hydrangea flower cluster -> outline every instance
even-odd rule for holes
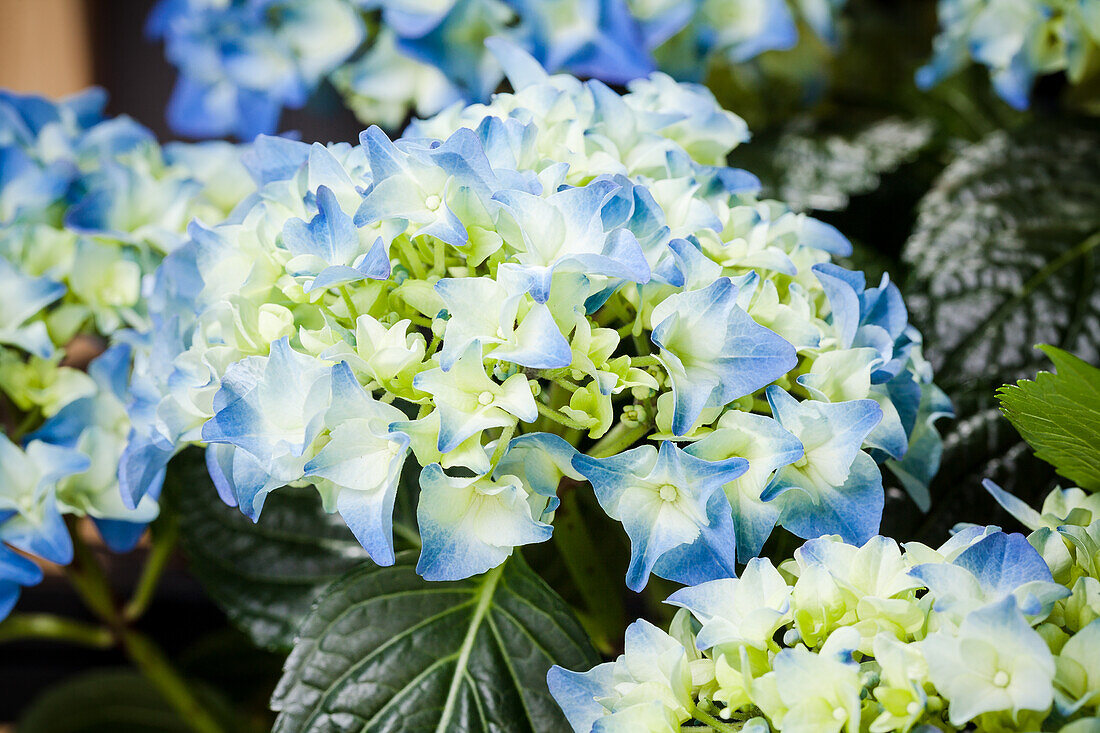
[[[691,720],[717,731],[908,731],[913,730],[1092,731],[1100,724],[1100,497],[1075,489],[1053,491],[1039,513],[990,484],[988,488],[1033,533],[1008,535],[996,527],[964,525],[939,549],[878,536],[857,545],[832,535],[808,541],[777,568],[765,559],[750,560],[740,577],[714,580],[677,591],[666,602],[680,608],[667,634],[642,619],[627,628],[624,655],[582,674],[553,667],[548,676],[549,687],[577,732],[678,731]]]
[[[6,434],[0,434],[0,542],[51,562],[68,564],[74,551],[62,515],[92,516],[109,546],[123,550],[135,544],[145,523],[157,515],[157,481],[139,505],[124,507],[116,480],[117,464],[130,428],[125,406],[131,347],[121,337],[105,351],[108,340],[127,329],[148,327],[142,297],[143,279],[183,238],[186,222],[194,216],[222,219],[250,186],[234,147],[225,143],[160,147],[150,132],[127,117],[103,119],[104,94],[94,90],[60,102],[0,91],[0,409]],[[0,544],[0,619],[8,614],[21,587],[42,577],[36,565]]]
[[[828,43],[836,41],[835,19],[845,0],[752,0],[734,3],[718,0],[446,0],[412,3],[402,0],[160,0],[148,22],[149,35],[165,40],[167,56],[182,72],[167,114],[174,130],[196,137],[234,134],[244,139],[276,131],[281,108],[300,108],[324,79],[335,85],[361,120],[393,128],[402,123],[411,108],[421,115],[434,114],[455,100],[485,101],[501,82],[504,71],[483,43],[489,37],[502,37],[522,46],[547,68],[622,85],[660,68],[682,80],[699,80],[710,65],[742,63],[766,51],[790,49],[797,43],[799,21]]]
[[[1081,82],[1100,50],[1100,0],[938,0],[938,14],[941,31],[934,41],[934,53],[930,63],[919,70],[916,79],[920,87],[929,88],[958,71],[971,60],[989,68],[992,82],[998,95],[1016,109],[1027,109],[1034,80],[1043,75],[1064,71],[1072,84]]]
[[[741,119],[720,109],[709,92],[656,73],[621,96],[599,82],[549,75],[515,46],[492,42],[517,91],[416,124],[396,142],[372,126],[355,146],[259,138],[245,158],[261,186],[255,205],[215,228],[192,225],[190,241],[164,260],[153,296],[154,338],[133,379],[135,432],[119,471],[125,501],[136,506],[174,452],[187,443],[207,443],[207,465],[222,498],[256,519],[269,492],[288,484],[313,484],[379,564],[393,563],[392,514],[399,478],[410,451],[420,466],[418,521],[423,546],[418,570],[428,579],[459,579],[495,568],[518,546],[548,539],[560,480],[590,481],[605,512],[623,523],[633,548],[627,584],[641,590],[651,573],[686,583],[724,576],[757,553],[777,522],[803,538],[836,533],[857,544],[876,534],[884,501],[879,461],[890,460],[913,483],[934,471],[940,453],[929,421],[950,407],[933,384],[897,288],[885,278],[875,286],[830,261],[851,247],[833,227],[755,196],[755,177],[722,165],[728,151],[748,136]]]

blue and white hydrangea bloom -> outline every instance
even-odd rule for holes
[[[837,17],[846,0],[464,0],[410,3],[406,0],[160,0],[147,22],[148,35],[165,40],[166,55],[181,73],[167,113],[175,131],[197,138],[232,134],[249,141],[256,133],[275,133],[282,108],[300,108],[325,80],[334,86],[360,120],[394,129],[404,121],[410,110],[421,116],[434,114],[455,101],[485,102],[504,79],[504,69],[484,44],[487,38],[503,38],[528,50],[545,68],[620,86],[660,69],[684,81],[703,81],[709,69],[748,61],[765,52],[791,49],[799,41],[799,24],[828,44],[837,43]]]
[[[743,121],[718,107],[708,91],[656,74],[620,96],[599,82],[551,75],[517,47],[490,41],[518,91],[416,123],[395,142],[375,127],[363,133],[360,145],[303,143],[261,136],[244,158],[261,187],[251,206],[216,228],[192,225],[190,242],[168,256],[158,272],[151,308],[156,330],[133,375],[133,434],[119,470],[124,502],[137,507],[171,456],[186,444],[206,444],[212,476],[222,498],[256,519],[268,494],[286,484],[314,484],[378,563],[392,563],[391,513],[404,461],[419,464],[420,573],[432,579],[459,579],[494,568],[517,547],[549,538],[561,479],[591,483],[606,512],[622,522],[633,546],[629,585],[641,590],[651,573],[691,583],[725,575],[756,553],[777,523],[809,538],[826,531],[860,543],[876,534],[883,500],[881,461],[903,458],[933,471],[939,451],[906,443],[919,424],[921,396],[936,392],[896,287],[885,279],[877,288],[829,263],[851,247],[834,228],[756,196],[753,176],[722,166],[727,151],[748,137]]]
[[[1094,65],[1093,60],[1100,51],[1100,0],[938,0],[940,32],[933,42],[933,56],[927,65],[918,70],[916,80],[920,87],[928,89],[972,62],[987,66],[996,93],[1013,108],[1022,110],[1029,106],[1032,87],[1039,77],[1064,71],[1070,82],[1076,84],[1082,81]]]
[[[221,221],[254,186],[239,161],[239,150],[225,143],[159,146],[151,133],[127,117],[103,118],[104,93],[94,89],[59,102],[0,91],[0,387],[4,433],[0,443],[0,541],[40,559],[65,564],[74,552],[63,516],[91,517],[110,548],[126,551],[136,543],[147,522],[156,516],[161,473],[154,477],[146,496],[136,506],[123,505],[116,470],[131,427],[127,411],[131,349],[126,333],[149,327],[143,296],[148,277],[166,253],[182,242],[187,221],[196,216]],[[21,586],[36,582],[42,576],[33,563],[0,545],[0,618],[8,614]]]
[[[1033,532],[1028,537],[989,526],[960,525],[952,539],[937,548],[876,536],[859,545],[833,535],[808,541],[777,567],[763,557],[750,560],[740,577],[711,580],[676,591],[666,602],[679,608],[667,634],[642,619],[628,627],[624,653],[614,661],[580,673],[552,667],[547,684],[577,733],[702,730],[871,732],[910,731],[1087,731],[1100,726],[1100,502],[1078,489],[1054,490],[1039,513],[991,485],[995,497]]]

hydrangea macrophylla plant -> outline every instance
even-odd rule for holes
[[[660,68],[682,80],[700,81],[709,67],[741,63],[766,51],[791,49],[797,42],[799,22],[827,43],[836,41],[835,20],[845,0],[752,0],[734,3],[718,0],[444,0],[425,4],[380,0],[161,0],[148,20],[147,33],[165,41],[166,54],[181,74],[168,110],[169,123],[180,133],[200,137],[234,134],[249,141],[256,133],[275,133],[282,108],[300,108],[325,79],[335,86],[360,119],[395,129],[412,109],[421,115],[434,114],[456,100],[486,101],[502,80],[505,72],[483,42],[497,36],[522,46],[548,69],[622,85]]]
[[[577,732],[676,731],[692,720],[696,730],[872,731],[949,730],[1093,730],[1100,721],[1100,588],[1096,561],[1100,531],[1100,500],[1078,489],[1054,490],[1039,513],[989,483],[996,498],[1033,532],[1027,537],[988,526],[962,525],[949,541],[937,548],[877,536],[857,545],[831,535],[808,541],[777,568],[762,557],[749,561],[740,577],[714,580],[677,590],[666,602],[680,608],[667,634],[641,619],[627,629],[624,655],[584,673],[552,668],[548,686]]]
[[[118,462],[130,428],[126,408],[131,348],[122,332],[148,327],[142,294],[143,278],[181,241],[186,222],[194,216],[223,220],[251,186],[234,146],[223,143],[159,146],[150,132],[127,117],[104,119],[101,111],[106,98],[96,89],[56,103],[37,97],[0,92],[0,384],[5,433],[0,438],[0,541],[37,557],[66,565],[74,550],[62,515],[92,516],[109,547],[122,550],[133,546],[147,522],[157,515],[158,476],[140,503],[123,506],[116,477]],[[37,582],[41,574],[5,548],[0,566],[0,619],[8,614],[21,585]]]
[[[549,75],[517,47],[491,42],[517,91],[418,123],[396,142],[371,127],[356,146],[259,138],[245,158],[261,188],[252,205],[216,228],[193,224],[190,241],[164,260],[152,296],[153,340],[134,372],[133,434],[119,470],[124,502],[137,506],[173,454],[187,443],[206,443],[209,470],[222,498],[256,519],[268,494],[287,484],[314,484],[329,511],[338,511],[377,563],[393,562],[391,517],[402,465],[413,460],[421,467],[418,521],[423,546],[419,571],[429,579],[456,579],[487,571],[520,546],[549,538],[561,479],[592,483],[604,511],[623,523],[633,548],[629,586],[640,591],[651,573],[692,582],[726,575],[734,562],[755,556],[776,523],[808,538],[827,531],[859,544],[876,533],[884,499],[879,461],[934,465],[939,452],[908,449],[908,435],[932,414],[920,408],[922,395],[938,395],[896,287],[885,278],[877,287],[831,262],[851,246],[834,228],[756,196],[753,176],[723,166],[726,152],[748,137],[742,120],[719,108],[708,91],[655,74],[621,96],[599,82]]]
[[[1026,109],[1029,105],[1032,87],[1038,77],[1064,71],[1072,84],[1079,83],[1090,71],[1090,59],[1100,52],[1100,2],[1096,0],[938,0],[940,33],[934,41],[934,52],[930,63],[919,70],[916,77],[919,87],[928,88],[959,70],[971,60],[989,68],[992,83],[998,95],[1015,109]]]

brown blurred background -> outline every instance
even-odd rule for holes
[[[128,114],[154,131],[162,141],[174,138],[165,124],[164,112],[176,76],[175,69],[164,59],[162,44],[145,39],[143,31],[144,22],[156,0],[0,0],[0,87],[57,98],[95,84],[109,92],[108,114]],[[284,112],[281,129],[298,132],[304,140],[355,140],[362,127],[340,103],[333,90],[322,87],[306,109]]]

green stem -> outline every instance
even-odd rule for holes
[[[153,599],[157,587],[175,548],[179,535],[178,523],[175,518],[166,516],[154,526],[152,545],[140,577],[130,600],[123,611],[123,616],[127,622],[133,622],[142,616]]]
[[[620,422],[598,441],[587,453],[592,458],[604,458],[619,453],[647,435],[650,429],[649,425],[645,423],[632,427]]]
[[[347,289],[346,286],[339,286],[339,292],[346,308],[347,308],[351,322],[354,324],[358,321],[359,314],[358,310]]]
[[[553,382],[557,385],[571,392],[581,391],[582,387],[574,382],[564,377],[554,377]]]
[[[429,358],[436,353],[436,351],[443,341],[438,335],[432,333],[431,340],[425,352],[425,359]]]
[[[508,445],[516,431],[516,425],[514,424],[502,429],[490,461],[490,468],[489,473],[491,474],[507,449]]]
[[[536,400],[536,406],[540,415],[566,427],[579,430],[585,430],[585,426],[567,416],[555,409],[546,405],[540,401]]]
[[[395,239],[401,253],[406,260],[402,263],[407,265],[412,271],[416,279],[426,280],[428,275],[424,267],[422,259],[416,250],[414,244],[406,237],[402,236]]]
[[[442,277],[446,277],[445,243],[440,239],[434,237],[434,250],[433,273]]]
[[[184,721],[197,733],[224,733],[221,725],[207,712],[193,695],[184,680],[171,665],[158,646],[145,635],[128,628],[122,636],[122,645],[129,658],[144,676],[156,687]]]
[[[70,521],[69,527],[74,549],[74,561],[66,569],[70,582],[85,605],[99,618],[115,631],[117,637],[121,621],[108,581],[101,566],[91,550],[80,537],[78,525]]]
[[[197,733],[224,733],[223,729],[191,693],[186,682],[172,667],[162,652],[149,638],[127,626],[126,620],[116,604],[108,581],[102,567],[92,551],[83,541],[74,522],[69,523],[74,549],[74,563],[67,569],[72,584],[87,607],[106,624],[129,658],[144,676],[160,691],[186,724]]]
[[[690,711],[694,719],[707,725],[719,733],[738,733],[738,729],[732,725],[720,720],[699,708],[697,705],[693,704]]]
[[[73,643],[94,648],[107,649],[114,645],[115,639],[110,629],[97,625],[47,614],[28,614],[13,614],[0,624],[0,642],[28,639],[46,639]]]

